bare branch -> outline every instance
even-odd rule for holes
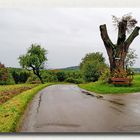
[[[120,45],[125,41],[126,37],[127,21],[121,21],[123,22],[119,22],[118,29],[118,36],[117,45]]]
[[[100,25],[100,30],[102,39],[105,45],[105,47],[107,47],[114,48],[115,46],[110,39],[107,32],[106,24],[102,25]]]
[[[128,38],[125,42],[126,49],[128,49],[130,45],[133,41],[139,34],[140,27],[136,26],[138,27],[135,27],[135,28]]]

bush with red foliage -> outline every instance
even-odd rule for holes
[[[12,79],[10,74],[8,70],[4,65],[5,64],[1,64],[0,62],[0,85],[11,84],[13,84],[13,79]]]

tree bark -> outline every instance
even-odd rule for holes
[[[113,71],[113,69],[115,66],[114,59],[113,61],[114,51],[113,51],[115,48],[115,46],[111,41],[108,35],[106,25],[104,24],[105,25],[101,25],[100,28],[101,36],[104,43],[105,47],[106,48],[109,59],[110,65],[110,71]]]
[[[126,37],[127,21],[123,21],[119,23],[118,28],[118,34],[117,45],[119,46],[120,45],[125,41]]]

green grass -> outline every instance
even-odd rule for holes
[[[16,128],[19,122],[22,115],[23,115],[25,108],[26,110],[27,105],[32,98],[33,98],[36,93],[47,86],[51,85],[52,84],[49,83],[45,84],[39,85],[29,90],[25,91],[21,93],[4,103],[5,104],[0,105],[0,132],[16,132]]]
[[[134,78],[133,83],[130,87],[128,86],[120,86],[122,87],[111,85],[113,84],[109,84],[105,83],[107,84],[100,82],[102,81],[98,81],[93,83],[82,84],[79,84],[79,87],[93,92],[103,94],[112,94],[127,93],[131,93],[140,92],[140,75],[135,75]]]

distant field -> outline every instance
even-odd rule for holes
[[[35,85],[31,84],[20,84],[18,85],[4,85],[0,86],[0,104],[2,104],[16,95],[22,93],[24,91],[31,89],[36,86],[38,85],[33,84]]]
[[[105,83],[107,84],[100,82],[102,81],[93,82],[95,83],[80,84],[79,87],[80,87],[87,90],[97,93],[104,94],[114,94],[125,93],[129,93],[140,92],[140,75],[135,75],[134,78],[132,86],[128,87],[130,86],[124,86],[120,87],[112,85],[113,84],[109,84]]]

